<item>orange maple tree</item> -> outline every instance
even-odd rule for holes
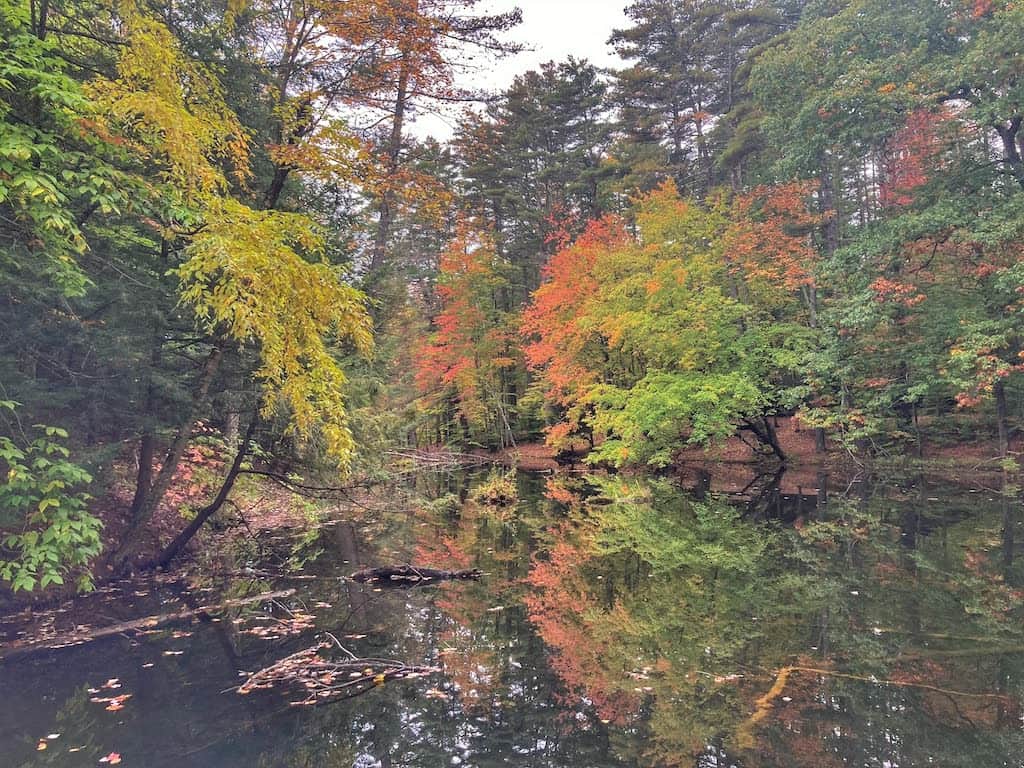
[[[521,363],[512,315],[503,299],[506,280],[504,276],[505,262],[498,254],[492,238],[468,219],[458,223],[456,234],[440,258],[437,291],[442,306],[434,321],[435,330],[415,359],[417,387],[428,405],[453,404],[464,427],[481,435],[495,430],[501,443],[508,437],[510,429],[507,395],[510,375]]]

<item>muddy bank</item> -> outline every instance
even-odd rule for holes
[[[856,455],[842,449],[835,440],[827,440],[825,453],[817,451],[814,432],[792,417],[779,417],[773,420],[780,444],[787,458],[784,466],[744,436],[735,436],[706,448],[695,446],[680,449],[672,466],[662,472],[680,479],[687,487],[698,488],[705,484],[705,476],[710,470],[715,477],[714,491],[737,493],[778,473],[777,484],[785,493],[802,493],[823,485],[822,477],[854,479],[883,469],[887,472],[897,469],[926,478],[968,484],[987,478],[998,479],[1003,474],[995,435],[972,441],[957,441],[950,439],[923,439],[920,448],[915,444],[902,447],[888,446],[874,455]],[[595,470],[585,460],[587,448],[582,442],[572,453],[557,452],[542,443],[526,443],[500,452],[475,451],[473,456],[488,457],[498,463],[527,471],[556,471]],[[1013,434],[1010,441],[1010,457],[1019,459],[1024,453],[1024,435]],[[642,467],[629,472],[645,472]]]

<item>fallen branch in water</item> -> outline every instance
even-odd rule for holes
[[[332,646],[325,642],[286,657],[272,665],[254,673],[237,689],[237,693],[245,695],[257,690],[265,690],[284,685],[300,688],[306,697],[289,702],[293,706],[309,706],[328,703],[360,695],[390,680],[416,678],[439,672],[437,667],[409,666],[397,660],[372,658],[358,658],[343,648],[348,657],[340,660],[326,658],[321,653]]]
[[[16,642],[0,648],[0,659],[44,649],[49,650],[84,644],[99,639],[131,631],[148,630],[165,624],[255,603],[291,596],[295,593],[294,589],[278,590],[242,598],[234,598],[177,612],[150,616],[121,623],[96,628],[92,627],[80,626],[68,634]]]
[[[398,460],[410,462],[422,468],[454,469],[454,468],[489,465],[500,463],[499,457],[464,453],[445,450],[428,450],[404,449],[387,451],[386,455]]]
[[[964,698],[988,700],[1005,703],[1009,706],[1013,706],[1013,699],[1006,694],[955,690],[920,682],[889,679],[879,679],[875,677],[838,672],[830,669],[804,666],[787,666],[779,669],[775,681],[769,690],[755,702],[755,710],[737,730],[736,742],[741,748],[748,749],[754,747],[756,727],[771,714],[775,707],[775,702],[785,690],[791,676],[800,673],[811,674],[866,683],[873,685],[916,689],[941,694],[951,698]]]
[[[482,572],[478,569],[461,570],[453,571],[403,565],[399,566],[387,566],[364,569],[351,574],[350,578],[354,581],[360,582],[389,583],[406,585],[445,580],[476,580],[482,576]]]

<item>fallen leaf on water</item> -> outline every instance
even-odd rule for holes
[[[112,689],[116,689],[122,687],[118,678],[110,678],[101,688]]]
[[[70,753],[76,753],[85,749],[85,745],[81,745],[83,746],[78,746],[69,748],[68,751]]]
[[[37,751],[41,751],[46,750],[48,746],[46,742],[47,741],[40,739],[37,745]]]
[[[93,697],[89,700],[94,703],[105,703],[109,705],[105,709],[108,711],[116,711],[123,709],[125,701],[132,697],[132,694],[121,694],[123,695],[112,697]]]
[[[122,760],[120,754],[115,752],[111,752],[111,753],[104,757],[99,760],[100,763],[107,763],[111,765],[115,765],[121,763]]]

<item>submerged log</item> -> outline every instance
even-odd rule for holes
[[[15,641],[0,647],[0,662],[18,654],[25,654],[41,650],[52,650],[79,645],[103,638],[135,631],[151,630],[168,623],[177,622],[195,618],[208,618],[210,614],[217,613],[228,609],[295,595],[295,589],[286,589],[261,593],[247,597],[226,599],[220,602],[208,604],[169,613],[148,616],[124,622],[100,627],[79,626],[64,634],[55,634],[42,637]]]
[[[368,568],[353,573],[350,577],[353,581],[359,582],[388,583],[406,585],[445,580],[477,580],[483,575],[479,569],[458,570],[452,571],[406,565],[384,567]]]

